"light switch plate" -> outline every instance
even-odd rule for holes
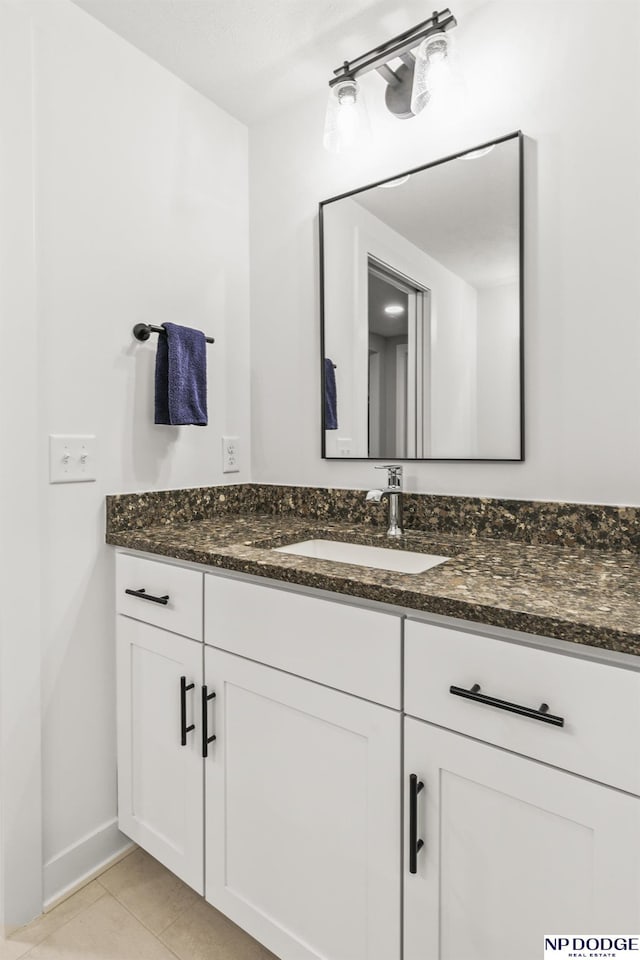
[[[223,473],[234,473],[240,471],[239,452],[239,437],[223,437]]]
[[[338,456],[344,457],[346,456],[350,456],[352,451],[352,438],[338,438]]]
[[[92,435],[49,435],[49,483],[91,482],[96,480],[97,473],[96,450],[96,437]]]

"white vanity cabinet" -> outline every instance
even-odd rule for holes
[[[401,617],[297,592],[226,577],[205,575],[205,676],[207,688],[216,693],[208,720],[215,735],[206,763],[206,898],[284,960],[401,960],[401,796]]]
[[[118,558],[117,587],[117,713],[119,826],[122,831],[200,893],[204,893],[203,766],[196,724],[202,674],[203,645],[200,641],[160,628],[158,621],[188,629],[202,620],[191,616],[193,597],[202,609],[202,573],[125,555]],[[184,619],[179,612],[185,594],[189,599]],[[147,598],[168,599],[165,604]],[[128,588],[139,595],[125,593]]]
[[[202,574],[194,570],[120,553],[117,562],[119,828],[283,960],[401,960],[401,617],[213,574]],[[160,624],[198,636],[203,619],[206,644],[163,628]],[[196,584],[184,578],[193,574],[201,583],[186,605],[180,601]],[[149,595],[168,600],[157,604]]]
[[[121,553],[117,558],[118,777],[120,829],[283,960],[539,960],[545,934],[638,933],[640,923],[640,672],[631,658],[610,658],[546,641],[440,621],[292,587]]]
[[[406,806],[405,810],[407,862],[420,839],[423,843],[416,856],[416,874],[411,874],[409,861],[405,869],[405,960],[540,960],[545,934],[622,933],[640,926],[640,799],[590,781],[408,717],[405,723]],[[412,773],[423,787],[418,793],[409,783]],[[415,837],[410,836],[415,817]]]
[[[405,626],[405,710],[414,714],[405,718],[405,781],[404,960],[536,960],[543,955],[543,935],[621,932],[640,929],[640,798],[594,780],[604,779],[627,790],[637,777],[640,694],[639,673],[410,620]],[[537,716],[541,702],[548,700],[552,716],[564,722],[548,723]],[[472,690],[475,685],[493,701],[468,699],[455,691]],[[584,775],[557,768],[558,762]]]
[[[215,734],[206,763],[206,899],[284,960],[400,960],[400,765],[401,717],[398,712],[218,650],[205,649],[205,676],[208,690],[216,692],[208,718],[209,735]]]

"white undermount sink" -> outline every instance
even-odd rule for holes
[[[315,559],[332,561],[403,573],[414,574],[420,573],[447,561],[448,557],[374,546],[319,539],[312,539],[272,549],[276,551]]]

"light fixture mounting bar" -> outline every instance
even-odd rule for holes
[[[329,83],[330,87],[345,79],[354,79],[372,70],[379,70],[384,77],[385,73],[380,68],[385,66],[391,60],[397,58],[404,58],[428,36],[438,32],[442,32],[456,26],[457,22],[450,9],[446,8],[442,11],[433,13],[431,17],[353,60],[344,62],[342,66],[334,70],[334,78]]]

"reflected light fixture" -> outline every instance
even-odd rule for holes
[[[364,96],[357,78],[375,69],[386,82],[385,102],[389,111],[398,118],[405,119],[415,116],[444,88],[448,79],[450,56],[449,38],[446,32],[458,24],[455,18],[448,8],[440,12],[435,12],[426,20],[351,61],[346,61],[334,71],[334,76],[329,82],[330,91],[325,122],[324,145],[331,152],[342,153],[364,146],[370,140],[371,132]],[[401,61],[399,66],[391,67],[390,63],[395,60]]]
[[[494,148],[495,144],[492,144],[485,147],[470,151],[462,155],[457,159],[466,160],[476,159],[486,155],[491,152]]]
[[[379,188],[384,189],[394,188],[400,186],[409,181],[411,175],[407,173],[406,175],[383,182],[378,185]]]
[[[404,307],[399,304],[390,304],[384,307],[384,311],[387,315],[394,316],[398,316],[404,313]]]

